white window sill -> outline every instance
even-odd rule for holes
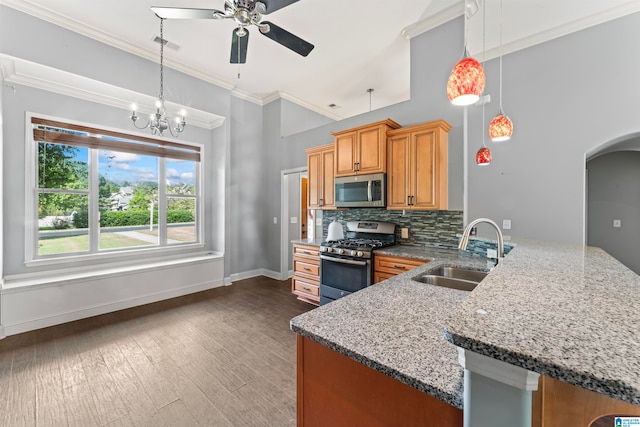
[[[173,267],[186,264],[212,261],[218,259],[223,259],[223,254],[210,251],[200,251],[160,257],[130,261],[118,262],[81,267],[59,269],[42,272],[13,275],[4,277],[1,284],[2,293],[6,293],[26,287],[39,286],[55,286],[63,282],[81,281],[90,278],[124,275],[146,271]],[[59,258],[56,263],[60,263]]]

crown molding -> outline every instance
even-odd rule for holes
[[[154,62],[159,63],[158,54],[113,36],[77,21],[49,10],[34,5],[25,0],[0,0],[0,5],[4,5],[82,35],[132,54]],[[211,74],[195,68],[186,66],[180,62],[169,58],[165,58],[164,65],[178,71],[228,90],[234,89],[235,85],[225,80],[214,77]]]
[[[521,50],[600,24],[635,13],[640,12],[640,1],[630,1],[625,4],[582,18],[564,24],[544,31],[503,44],[502,49],[498,46],[488,49],[484,53],[484,60],[489,60],[507,54]],[[451,20],[464,15],[464,1],[452,6],[409,26],[402,30],[401,34],[408,39],[412,38],[431,30]],[[479,53],[471,52],[473,56]]]
[[[435,28],[443,24],[464,14],[464,2],[459,2],[459,3],[444,9],[437,13],[429,16],[419,21],[404,28],[401,33],[406,39],[410,39]]]
[[[5,82],[14,83],[81,99],[130,111],[132,102],[139,106],[137,111],[144,114],[151,114],[154,110],[156,98],[151,96],[64,71],[0,53],[0,74]],[[225,118],[216,114],[166,101],[167,110],[176,114],[183,109],[186,113],[189,125],[209,129],[217,128],[224,123]]]
[[[296,104],[306,109],[314,112],[336,121],[342,120],[344,117],[325,111],[310,103],[283,91],[276,91],[261,98],[240,90],[234,89],[231,93],[231,95],[240,99],[257,104],[258,105],[263,106],[279,99],[284,99]]]

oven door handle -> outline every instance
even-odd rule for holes
[[[367,192],[368,196],[368,201],[371,202],[372,202],[373,195],[372,194],[372,180],[368,180]]]
[[[323,260],[341,263],[354,265],[365,266],[367,265],[367,261],[361,261],[353,260],[338,258],[330,257],[321,255],[320,258]]]

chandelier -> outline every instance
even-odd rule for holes
[[[163,132],[168,129],[173,137],[177,137],[184,129],[187,124],[185,118],[186,114],[183,109],[180,113],[180,117],[173,118],[166,116],[166,112],[165,101],[163,91],[163,57],[165,40],[163,34],[163,24],[164,18],[160,18],[160,90],[159,95],[155,103],[155,113],[150,114],[148,122],[143,126],[138,125],[138,117],[136,113],[136,104],[132,105],[132,113],[130,117],[135,127],[139,129],[143,129],[150,128],[153,135],[158,134],[163,137]]]

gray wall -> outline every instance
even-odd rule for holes
[[[488,217],[502,223],[502,219],[512,219],[512,229],[509,233],[515,237],[578,243],[583,243],[585,203],[585,153],[609,141],[639,131],[637,100],[640,95],[640,86],[636,84],[640,61],[640,56],[635,53],[640,35],[640,13],[631,15],[505,56],[503,70],[504,111],[514,120],[514,135],[509,143],[488,143],[493,155],[492,165],[478,168],[469,156],[469,218]],[[481,108],[471,107],[470,112],[470,151],[474,153],[480,147],[483,133],[488,127],[481,125]],[[488,81],[486,90],[498,99],[498,60],[493,60],[486,67]],[[498,102],[493,102],[487,106],[485,125],[498,112]]]
[[[639,187],[640,179],[640,152],[622,151],[601,156],[588,162],[588,244],[600,247],[619,260],[629,268],[640,274],[640,193]],[[613,219],[621,220],[621,228],[613,228]]]
[[[273,224],[273,217],[280,217],[280,171],[306,166],[304,149],[332,142],[332,132],[390,117],[405,126],[443,118],[453,126],[449,136],[449,209],[463,209],[463,162],[469,162],[469,219],[485,215],[495,220],[512,219],[511,237],[537,238],[565,242],[581,242],[585,226],[584,183],[585,153],[607,142],[639,131],[635,101],[640,95],[640,85],[635,84],[640,57],[634,54],[640,35],[640,14],[635,14],[505,56],[504,61],[504,108],[516,123],[513,140],[499,145],[488,143],[495,156],[491,166],[478,169],[472,161],[487,126],[481,123],[482,111],[477,107],[469,107],[470,156],[463,158],[463,110],[448,103],[444,89],[451,69],[459,57],[463,39],[463,18],[457,18],[411,40],[411,100],[338,122],[329,121],[282,98],[260,107],[232,97],[228,91],[171,69],[164,71],[168,99],[228,118],[224,126],[209,132],[190,127],[183,138],[207,144],[212,167],[205,178],[207,194],[207,238],[212,249],[226,252],[225,276],[261,268],[280,271],[280,224]],[[0,52],[154,96],[157,91],[157,64],[0,5]],[[24,271],[17,258],[7,258],[7,251],[18,252],[13,246],[23,241],[23,182],[9,181],[23,164],[24,110],[29,110],[126,129],[132,129],[125,111],[20,86],[15,94],[5,88],[2,95],[4,122],[4,233],[5,273]],[[486,125],[498,109],[498,60],[487,62],[487,91],[495,100],[486,107]]]

